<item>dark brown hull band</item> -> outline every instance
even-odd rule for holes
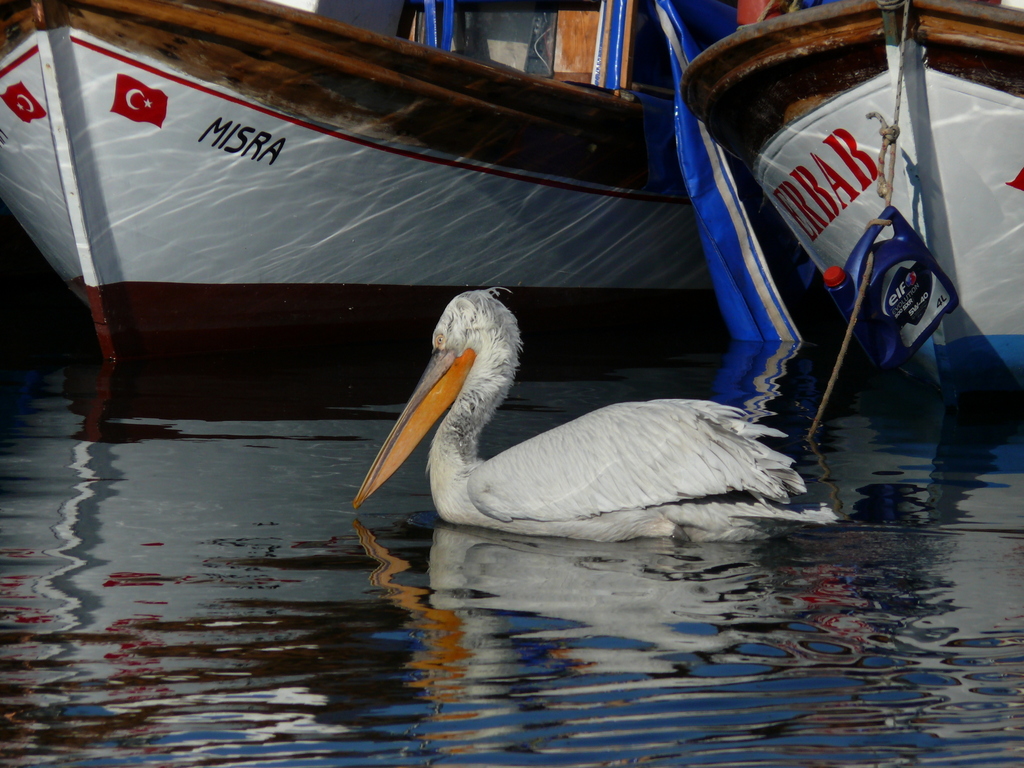
[[[103,356],[125,359],[197,354],[229,350],[279,349],[364,342],[383,339],[427,338],[448,300],[467,287],[439,286],[299,284],[242,285],[157,283],[119,283],[102,287],[102,303],[107,309],[107,321],[96,325]],[[502,298],[519,315],[524,332],[649,323],[682,333],[699,329],[700,335],[724,334],[724,328],[711,290],[667,290],[544,288],[514,288]],[[97,289],[83,289],[96,306]],[[82,286],[71,286],[80,294]]]

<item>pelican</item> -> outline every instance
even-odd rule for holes
[[[604,407],[530,439],[484,461],[478,455],[479,435],[508,393],[518,366],[521,340],[516,318],[498,298],[498,289],[463,292],[449,303],[433,332],[433,352],[427,368],[379,452],[352,504],[357,508],[395,472],[442,414],[449,410],[432,439],[427,466],[433,500],[440,518],[451,523],[485,527],[514,533],[606,541],[672,536],[697,541],[758,539],[805,523],[829,523],[837,518],[827,507],[796,511],[780,505],[806,489],[789,458],[763,445],[758,438],[784,433],[746,420],[742,410],[707,401],[675,399],[622,403]]]

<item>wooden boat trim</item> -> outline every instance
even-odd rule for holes
[[[733,34],[711,46],[689,64],[682,81],[683,93],[690,107],[700,119],[705,120],[721,94],[756,71],[813,54],[840,49],[857,43],[880,41],[884,39],[878,7],[874,0],[849,0],[812,8],[743,27]]]
[[[565,83],[474,60],[258,0],[196,0],[187,4],[165,0],[31,0],[36,26],[42,29],[70,28],[83,31],[121,51],[148,58],[177,71],[229,89],[277,111],[316,122],[358,139],[429,158],[435,152],[481,170],[494,167],[550,176],[553,157],[565,166],[554,173],[586,190],[591,184],[643,195],[647,174],[642,105],[630,94]],[[543,134],[550,150],[546,159],[524,150],[508,151],[527,135],[534,141]],[[0,9],[18,5],[29,0],[0,0]]]
[[[467,99],[463,104],[485,105],[492,109],[501,107],[493,101],[473,98],[468,87],[462,92],[437,87],[422,79],[400,73],[397,68],[374,65],[370,54],[374,48],[392,65],[398,53],[404,60],[415,60],[428,67],[438,67],[442,59],[445,70],[466,74],[471,82],[484,76],[493,84],[522,86],[525,81],[537,89],[547,91],[589,106],[631,112],[638,110],[640,105],[614,95],[524,73],[497,64],[487,64],[413,43],[400,38],[385,36],[322,17],[251,0],[205,0],[184,5],[163,0],[51,0],[35,0],[43,6],[49,26],[76,26],[74,18],[63,18],[59,8],[96,9],[183,27],[228,38],[278,52],[316,60],[333,67],[350,68],[359,75],[385,84],[414,89],[433,97],[446,94],[453,102],[460,97]],[[251,16],[243,20],[238,12],[251,10]],[[281,33],[281,20],[293,28]],[[527,113],[508,110],[519,117]],[[273,21],[253,16],[272,17]]]
[[[1024,13],[981,3],[958,3],[951,0],[929,0],[926,6],[927,12],[918,17],[913,38],[928,48],[928,64],[930,68],[1017,96],[1024,96],[1024,83],[1020,76],[1024,61]]]
[[[398,88],[440,101],[452,107],[466,109],[488,109],[507,118],[562,129],[553,121],[486,101],[401,74],[365,61],[351,59],[328,47],[295,40],[291,36],[275,37],[262,25],[239,22],[232,25],[232,37],[237,41],[253,45],[260,45],[276,52],[314,62],[348,74],[358,76],[380,84]],[[216,33],[224,27],[210,11],[198,10],[188,17],[192,27],[198,31]],[[174,24],[182,23],[184,16],[179,13],[163,13],[162,7],[148,17],[156,21]],[[128,4],[117,2],[94,2],[89,5],[125,12]]]
[[[33,10],[28,0],[0,0],[0,56],[15,47],[28,35],[34,32],[37,26]],[[24,6],[21,10],[11,10],[11,7]],[[7,17],[3,18],[4,13],[11,13]]]
[[[239,20],[231,22],[230,33],[235,40],[318,63],[346,73],[436,99],[458,108],[489,109],[510,118],[544,124],[555,125],[551,121],[404,75],[366,61],[349,58],[335,47],[294,38],[290,35],[281,35],[266,23]],[[147,18],[157,22],[189,26],[198,31],[221,35],[229,30],[221,15],[206,9],[186,9],[156,0],[147,9]],[[134,2],[114,0],[92,0],[87,3],[75,3],[82,7],[93,7],[132,15]]]
[[[739,146],[736,134],[727,135],[716,117],[717,110],[741,87],[758,75],[778,82],[800,68],[810,68],[809,57],[819,57],[834,64],[826,69],[837,70],[837,63],[855,52],[878,49],[880,58],[885,39],[881,12],[874,0],[847,0],[785,15],[743,28],[709,48],[690,64],[681,83],[688,106],[706,123],[715,137],[747,160],[772,133],[761,134],[751,147],[749,139]],[[957,56],[980,57],[1009,57],[1018,71],[1024,54],[1024,13],[981,3],[958,0],[914,0],[909,32],[911,39],[929,48],[929,66],[1019,95],[1022,88],[997,72],[986,74],[986,67],[957,66],[952,59]],[[784,125],[855,83],[848,82],[829,84],[830,78],[840,77],[837,71],[824,71],[814,76],[821,92],[809,95],[804,103],[791,102],[785,110]],[[877,73],[874,69],[847,67],[843,75],[865,80]]]

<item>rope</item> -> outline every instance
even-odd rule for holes
[[[875,0],[882,12],[894,12],[902,6],[903,14],[903,24],[899,41],[899,65],[892,125],[887,124],[883,116],[876,112],[868,113],[867,119],[878,119],[881,124],[879,133],[882,137],[882,145],[878,160],[878,175],[877,190],[880,197],[884,199],[887,207],[891,204],[896,156],[896,143],[900,134],[899,122],[904,78],[905,50],[910,12],[911,0]]]
[[[894,12],[903,6],[903,24],[899,41],[899,65],[892,125],[888,124],[882,115],[876,112],[869,113],[866,118],[879,120],[881,124],[879,132],[882,137],[882,146],[877,160],[878,168],[877,193],[884,200],[887,208],[891,204],[896,158],[896,144],[900,134],[899,121],[904,75],[905,48],[911,4],[911,0],[875,0],[882,12]],[[812,448],[816,449],[815,436],[830,398],[841,367],[847,353],[873,271],[874,261],[874,251],[869,250],[858,292],[839,353],[818,409],[808,433],[808,438]],[[868,224],[868,228],[875,225],[890,226],[891,220],[875,219]]]
[[[898,124],[888,125],[881,114],[877,112],[872,112],[867,115],[869,119],[874,118],[880,120],[881,126],[879,133],[882,137],[882,144],[877,163],[878,167],[877,190],[878,196],[884,199],[887,207],[891,204],[896,155],[896,143],[900,133]],[[897,106],[899,102],[899,96],[897,96]]]
[[[786,14],[795,12],[803,9],[802,4],[802,0],[773,0],[765,5],[755,23],[761,22],[767,19],[768,15],[774,11],[780,14]]]
[[[873,271],[874,251],[870,250],[865,261],[865,267],[853,308],[840,349],[829,380],[808,434],[808,438],[813,441],[838,377],[838,374],[847,353],[857,320],[859,316]],[[869,222],[868,228],[877,224],[884,226],[891,225],[891,220],[876,219]]]

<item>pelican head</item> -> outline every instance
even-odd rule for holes
[[[433,351],[428,365],[408,402],[378,454],[353,502],[356,509],[390,477],[407,458],[434,424],[450,406],[461,424],[472,427],[460,429],[465,454],[475,456],[477,437],[507,394],[516,373],[521,343],[516,317],[497,299],[499,288],[463,292],[451,300],[435,327],[432,337]]]

